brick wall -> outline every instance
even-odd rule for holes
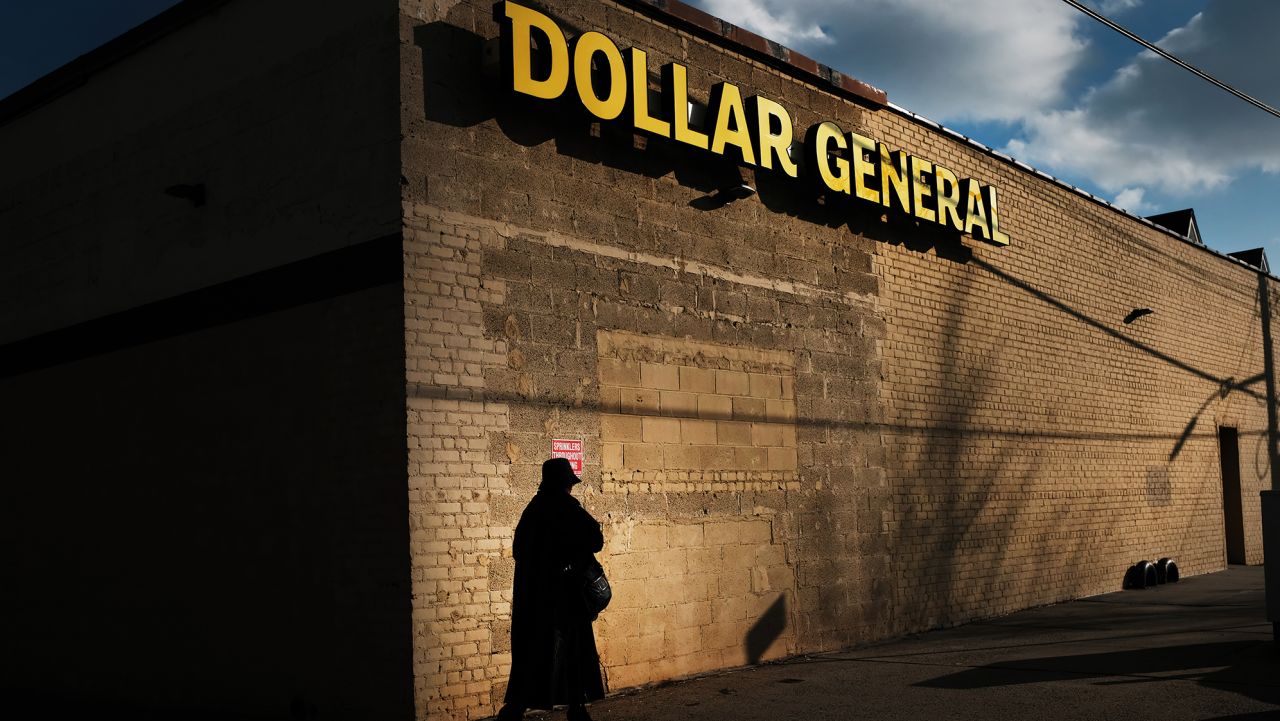
[[[930,132],[896,113],[866,115],[867,133],[999,187],[1012,246],[914,249],[908,244],[884,243],[876,257],[888,330],[885,346],[886,441],[894,493],[895,607],[903,630],[947,624],[1069,598],[1115,590],[1127,566],[1141,559],[1176,558],[1184,575],[1224,568],[1222,494],[1217,427],[1239,428],[1247,561],[1261,563],[1259,490],[1269,485],[1258,274],[1124,217],[1098,204]],[[1150,307],[1156,312],[1128,326],[1121,321],[1133,308]]]
[[[687,494],[798,491],[794,383],[794,354],[664,337],[603,330],[597,332],[601,485],[602,494]],[[599,624],[603,653],[611,660],[609,681],[620,688],[664,677],[674,677],[786,655],[795,649],[794,631],[784,624],[786,596],[795,592],[794,570],[788,565],[780,528],[776,534],[770,514],[757,517],[634,519],[612,525],[605,551],[619,603]],[[760,641],[752,643],[752,629],[772,611],[777,629],[760,629]]]
[[[501,435],[510,425],[508,405],[485,397],[485,372],[508,364],[508,341],[487,336],[481,302],[501,303],[505,295],[501,280],[482,280],[479,265],[482,243],[494,244],[494,233],[451,223],[424,207],[405,208],[405,315],[409,497],[415,696],[418,717],[465,717],[468,709],[489,708],[492,695],[509,670],[509,638],[497,620],[509,618],[512,565],[510,558],[515,509],[508,495],[511,458],[519,458],[519,447],[501,444]],[[493,508],[506,502],[506,513],[493,514]]]
[[[87,706],[112,691],[181,710],[231,663],[239,673],[229,710],[407,714],[410,685],[419,718],[480,718],[497,708],[508,671],[512,531],[554,438],[582,439],[587,460],[579,495],[606,530],[605,562],[618,596],[595,627],[611,689],[803,652],[820,651],[1117,588],[1130,562],[1170,555],[1191,575],[1223,567],[1218,427],[1239,428],[1247,560],[1262,562],[1257,493],[1268,477],[1257,274],[1149,228],[877,104],[874,91],[830,74],[783,71],[772,46],[710,21],[681,25],[641,4],[569,0],[550,10],[567,29],[594,29],[648,52],[651,65],[685,63],[695,101],[720,79],[782,102],[799,130],[828,119],[999,187],[1009,248],[980,246],[857,206],[820,202],[806,186],[545,106],[501,99],[482,69],[483,42],[498,35],[489,1],[400,0],[397,64],[389,4],[314,3],[304,11],[239,1],[93,76],[84,87],[6,125],[0,139],[14,179],[0,190],[1,267],[0,339],[28,359],[3,382],[24,515],[5,524],[18,555],[6,602],[37,622],[8,632],[34,661],[7,671],[26,691],[79,692]],[[402,278],[267,306],[215,324],[156,333],[146,309],[167,299],[390,233],[401,234]],[[125,640],[59,603],[84,597],[146,629],[134,665],[101,661]],[[49,337],[65,339],[120,310],[139,323],[136,337],[39,355]],[[269,614],[245,626],[202,624],[192,614],[240,606],[240,586],[268,587]],[[49,656],[89,640],[67,683],[54,689],[35,678]],[[209,201],[199,209],[164,194],[165,186],[204,181]],[[127,576],[84,549],[129,559],[160,548]],[[204,601],[165,604],[168,589],[219,587]],[[721,204],[716,192],[745,182],[759,195]],[[267,653],[247,670],[228,638]],[[138,668],[169,679],[162,694],[138,685]],[[221,547],[220,515],[247,529]],[[195,535],[200,571],[177,553]],[[1119,321],[1136,306],[1157,310],[1131,326]],[[68,417],[78,454],[63,458]],[[237,307],[237,289],[208,304]],[[130,455],[140,438],[160,448]]]
[[[746,350],[735,347],[662,337],[651,337],[601,330],[597,340],[599,373],[602,482],[604,491],[715,491],[778,488],[797,489],[794,372],[794,354]]]
[[[758,177],[761,193],[783,213],[753,200],[707,212],[690,203],[739,178],[736,168],[655,146],[646,148],[577,121],[489,101],[475,60],[482,40],[496,35],[488,3],[402,6],[406,270],[411,446],[419,446],[410,469],[414,575],[416,700],[421,718],[476,718],[494,712],[509,672],[510,535],[555,437],[583,439],[587,462],[578,496],[605,527],[606,547],[600,556],[619,592],[595,627],[611,689],[884,636],[890,630],[886,512],[891,508],[879,431],[881,319],[869,240],[814,220],[800,193]],[[711,74],[756,78],[812,119],[828,112],[826,96],[676,34],[628,10],[596,3],[567,3],[555,9],[569,23],[610,29],[616,37],[642,37],[653,58],[693,58],[694,86],[708,88]],[[480,353],[462,364],[463,348]]]
[[[0,180],[0,294],[0,342],[8,342],[398,232],[398,139],[394,3],[333,0],[303,3],[261,3],[232,0],[117,61],[64,80],[70,90],[0,125],[0,150],[6,169]],[[204,205],[165,194],[168,187],[203,184]]]
[[[0,505],[0,555],[7,579],[0,593],[0,685],[5,710],[15,718],[56,717],[294,717],[400,719],[412,714],[403,416],[401,286],[395,281],[306,303],[248,310],[242,317],[201,327],[202,305],[186,301],[166,328],[145,308],[114,320],[109,336],[118,341],[144,330],[148,339],[80,353],[96,336],[89,327],[64,337],[70,349],[40,367],[0,375],[7,501]],[[234,294],[241,304],[272,288],[241,285]]]
[[[931,231],[864,207],[820,203],[806,186],[585,120],[567,109],[504,100],[481,70],[482,43],[498,34],[489,2],[401,3],[402,105],[406,292],[416,703],[422,718],[478,718],[498,707],[509,668],[510,534],[556,438],[582,439],[587,460],[578,496],[605,527],[604,563],[618,593],[595,627],[610,688],[616,689],[783,655],[829,649],[1119,588],[1126,566],[1141,558],[1176,557],[1187,574],[1222,568],[1222,514],[1216,426],[1239,427],[1249,560],[1261,561],[1256,493],[1267,475],[1256,274],[1134,221],[909,119],[726,44],[719,32],[686,31],[626,3],[558,2],[550,11],[565,28],[598,31],[648,52],[652,68],[675,59],[686,65],[696,101],[719,79],[782,102],[800,129],[830,119],[999,187],[1003,225],[1015,243],[1000,250]],[[760,191],[752,199],[716,204],[709,197],[745,180]],[[1136,306],[1157,310],[1130,327],[1120,320]]]
[[[13,116],[14,101],[4,101],[0,150],[0,414],[4,427],[6,502],[0,505],[0,546],[6,578],[0,597],[0,683],[6,711],[17,717],[108,715],[404,718],[412,709],[404,421],[403,293],[400,274],[395,10],[391,2],[263,3],[233,0],[107,63],[82,62],[45,101]],[[200,183],[207,191],[203,206],[166,194],[170,186]]]

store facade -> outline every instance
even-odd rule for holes
[[[71,267],[49,244],[92,258],[96,241],[131,285],[74,273],[18,294],[62,297],[50,308],[5,317],[12,362],[1,387],[13,406],[35,414],[84,378],[98,378],[93,415],[107,477],[205,479],[184,501],[199,507],[221,488],[268,509],[245,517],[233,554],[217,550],[221,514],[245,514],[233,500],[189,525],[224,583],[269,579],[277,621],[221,633],[283,651],[248,676],[231,707],[263,710],[280,703],[390,717],[481,718],[497,708],[508,668],[512,531],[545,459],[558,452],[582,463],[582,502],[605,526],[603,561],[616,596],[595,627],[611,690],[886,638],[1116,589],[1135,560],[1174,557],[1186,576],[1262,560],[1258,491],[1270,485],[1265,357],[1275,278],[1113,207],[888,103],[885,93],[678,2],[590,0],[546,4],[400,1],[352,22],[339,7],[311,16],[312,37],[254,69],[210,98],[157,111],[216,151],[154,146],[152,120],[70,150],[54,172],[39,164],[42,129],[72,115],[91,85],[29,110],[0,129],[0,142],[27,152],[33,187],[7,210],[7,229],[27,235],[58,210],[49,189],[91,199],[90,180],[122,169],[106,147],[153,160],[132,176],[161,189],[208,179],[208,204],[157,205],[159,222],[108,221],[97,237],[75,224],[9,256],[31,268]],[[221,2],[102,74],[136,93],[146,69],[182,58],[174,39],[196,45],[262,25],[267,10]],[[44,468],[59,417],[48,412],[23,431],[22,475],[80,489],[84,472]],[[126,237],[184,257],[163,279],[112,247]],[[35,512],[15,533],[33,539],[61,512],[59,493],[29,491]],[[227,657],[212,633],[206,643],[173,651],[215,675]],[[177,386],[200,388],[201,411],[176,412],[151,367]],[[184,463],[202,447],[183,427],[217,440],[221,459],[204,475]],[[165,616],[180,622],[218,608],[222,599],[174,600]],[[164,462],[137,465],[113,449],[146,441]],[[152,647],[165,647],[152,615],[132,619]],[[85,338],[119,338],[121,326],[144,337],[83,351]],[[75,200],[71,211],[113,218],[112,204]],[[193,704],[202,683],[184,681],[170,705]],[[25,614],[40,617],[40,591],[14,597]],[[147,696],[127,664],[114,685]],[[28,562],[22,577],[45,582],[45,563]],[[106,692],[89,682],[68,682],[89,699]],[[322,664],[338,638],[346,665]],[[94,533],[59,540],[65,557]],[[272,665],[300,668],[280,687]],[[36,635],[17,635],[38,659]],[[217,315],[234,298],[243,312]],[[220,123],[193,123],[202,109]]]

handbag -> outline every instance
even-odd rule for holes
[[[582,562],[570,565],[564,569],[571,593],[581,599],[590,620],[594,620],[610,603],[612,596],[612,590],[601,565],[593,556],[589,556]]]

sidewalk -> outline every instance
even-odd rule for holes
[[[971,719],[978,720],[1131,719],[1246,721],[1280,718],[1280,654],[1273,646],[1271,625],[1265,621],[1262,567],[1236,567],[1149,590],[1120,592],[1021,612],[1013,615],[855,650],[819,655],[649,689],[600,701],[589,708],[596,721],[734,720]],[[564,719],[563,710],[541,716],[548,721]]]

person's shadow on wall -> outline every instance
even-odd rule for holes
[[[785,631],[787,623],[787,611],[786,594],[784,591],[748,631],[744,640],[744,645],[749,665],[757,665],[766,651]]]

